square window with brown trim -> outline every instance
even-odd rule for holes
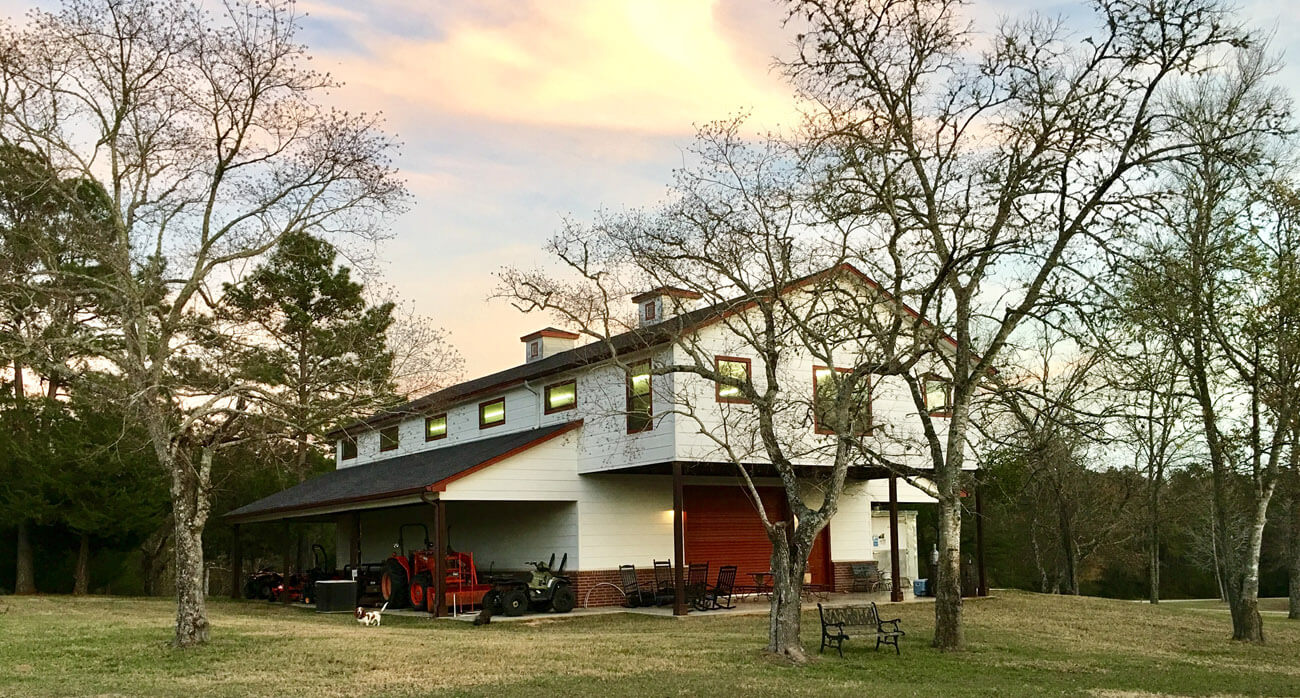
[[[394,425],[380,430],[380,452],[397,449],[399,445],[399,425]]]
[[[426,417],[425,424],[426,441],[431,441],[444,438],[448,435],[447,416],[445,413],[442,414]]]
[[[651,365],[649,361],[644,361],[632,365],[627,376],[627,433],[638,433],[653,429],[653,417],[652,382]]]
[[[831,434],[836,432],[834,421],[838,391],[853,369],[839,368],[814,367],[813,412],[815,432],[822,434]],[[851,409],[850,414],[854,433],[860,435],[870,433],[872,424],[869,381],[863,378],[850,405]]]
[[[715,369],[720,376],[738,381],[747,385],[751,380],[751,360],[747,358],[720,356],[715,356]],[[717,401],[721,403],[729,403],[748,404],[749,400],[745,395],[741,387],[717,381],[715,391]]]
[[[563,382],[547,386],[544,393],[545,407],[545,413],[550,414],[570,410],[576,408],[576,380],[569,380]]]
[[[487,428],[504,424],[506,419],[506,411],[505,398],[503,397],[481,403],[479,404],[479,425],[480,429]]]
[[[927,411],[930,416],[941,417],[950,417],[952,413],[953,399],[953,387],[951,381],[937,374],[927,374],[923,379],[923,387]]]
[[[342,459],[345,460],[355,459],[358,454],[358,449],[356,440],[349,437],[341,440],[341,445]]]

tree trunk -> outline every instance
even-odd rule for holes
[[[82,532],[79,537],[79,549],[74,574],[74,582],[73,595],[88,595],[89,583],[90,540],[88,533]]]
[[[1262,631],[1262,621],[1258,607],[1259,573],[1259,562],[1268,505],[1271,498],[1271,488],[1267,488],[1258,498],[1251,519],[1251,526],[1245,549],[1241,552],[1237,561],[1240,569],[1233,571],[1229,584],[1229,600],[1233,622],[1233,640],[1262,643],[1264,639]]]
[[[1289,574],[1289,598],[1288,619],[1300,619],[1300,487],[1296,489],[1292,496],[1290,509],[1291,539]]]
[[[1150,604],[1159,604],[1160,568],[1160,541],[1159,518],[1159,480],[1152,484],[1149,508],[1148,555],[1148,567],[1149,587],[1148,596]]]
[[[183,454],[174,454],[171,462],[173,515],[174,521],[175,580],[177,597],[177,609],[174,647],[182,648],[202,645],[209,640],[209,624],[206,612],[205,590],[203,586],[205,575],[202,542],[202,535],[210,505],[207,491],[211,470],[213,452],[206,448],[201,451],[199,468],[193,468]]]
[[[29,535],[29,521],[23,520],[18,523],[17,533],[15,594],[35,594],[33,555]]]
[[[1149,547],[1148,558],[1149,585],[1148,596],[1149,604],[1158,604],[1160,595],[1160,564],[1158,539],[1154,539]]]
[[[201,645],[209,640],[209,630],[203,585],[204,572],[201,528],[197,530],[183,522],[183,517],[177,515],[175,525],[175,566],[177,601],[176,625],[173,646],[181,648]]]
[[[771,565],[773,572],[773,590],[769,616],[769,640],[768,651],[798,664],[807,660],[800,638],[802,605],[801,596],[807,556],[799,554],[800,545],[792,545],[786,534],[788,522],[777,525],[775,532],[769,536],[773,543]]]
[[[141,572],[143,592],[146,596],[155,596],[159,594],[159,575],[158,562],[162,559],[169,540],[173,526],[172,522],[166,522],[159,529],[149,536],[140,547],[141,555]]]
[[[932,646],[942,650],[960,650],[965,646],[961,621],[963,604],[960,585],[960,556],[961,514],[959,497],[955,483],[946,483],[940,487],[938,506],[939,510],[939,556],[935,594],[936,629]]]

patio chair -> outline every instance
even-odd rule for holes
[[[697,602],[695,607],[702,611],[734,608],[732,597],[737,569],[736,565],[723,565],[719,570],[716,585],[707,589]]]
[[[877,562],[866,562],[864,563],[855,563],[851,565],[852,585],[851,592],[876,592],[882,584]]]
[[[658,605],[672,604],[675,600],[676,590],[672,564],[671,560],[654,560],[655,600]]]
[[[655,601],[654,592],[641,588],[634,565],[621,565],[619,569],[622,585],[621,589],[625,597],[625,606],[633,607],[653,605]]]
[[[688,605],[696,606],[707,590],[707,582],[710,563],[692,563],[688,565],[686,585],[686,601]]]

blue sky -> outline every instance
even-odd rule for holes
[[[305,0],[302,37],[311,47],[315,65],[346,82],[330,99],[353,111],[382,112],[405,145],[397,161],[416,200],[411,210],[393,224],[393,236],[377,249],[381,276],[422,313],[448,329],[467,360],[467,378],[514,365],[523,359],[519,336],[545,325],[545,317],[522,315],[502,301],[488,301],[500,266],[541,264],[543,243],[566,215],[583,219],[599,208],[648,205],[661,198],[696,124],[747,109],[762,126],[791,122],[789,91],[771,68],[773,56],[787,50],[789,37],[780,26],[781,6],[767,0],[445,0],[426,2]],[[1300,64],[1300,8],[1290,3],[1249,2],[1241,5],[1242,18],[1275,35],[1274,47]],[[992,26],[997,17],[1034,9],[1071,18],[1088,16],[1081,2],[975,1],[971,10],[981,26]],[[1300,68],[1285,68],[1279,79],[1288,88],[1300,79]],[[0,0],[8,16],[20,14],[30,3]]]

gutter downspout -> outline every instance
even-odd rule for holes
[[[542,425],[542,419],[544,412],[543,398],[541,393],[534,389],[530,384],[528,380],[523,380],[523,387],[533,394],[537,398],[536,403],[536,421],[535,428],[540,428]]]

